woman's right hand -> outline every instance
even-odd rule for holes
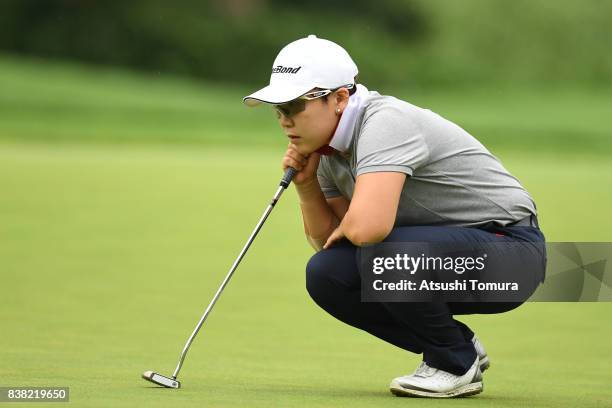
[[[295,185],[299,185],[306,184],[315,180],[318,166],[320,159],[320,153],[314,152],[306,156],[299,153],[296,147],[293,143],[289,143],[288,148],[282,160],[282,168],[284,172],[289,166],[294,168],[299,171],[292,180]]]

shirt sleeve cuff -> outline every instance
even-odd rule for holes
[[[413,170],[410,166],[400,165],[393,165],[383,164],[381,165],[371,165],[359,168],[356,171],[356,176],[363,174],[377,172],[399,172],[407,174],[409,176],[413,176]]]
[[[336,197],[341,196],[341,193],[337,190],[336,189],[322,188],[322,192],[323,192],[325,198],[332,198]]]

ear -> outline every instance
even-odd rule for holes
[[[344,110],[349,100],[349,92],[347,88],[339,88],[335,93],[335,97],[334,101],[337,107],[341,109],[342,110]]]

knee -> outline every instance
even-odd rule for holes
[[[356,260],[356,247],[348,245],[339,245],[329,249],[320,251],[313,255],[307,264],[306,269],[306,287],[309,294],[318,305],[327,310],[337,307],[345,301],[347,296],[360,289],[360,283],[359,270]]]
[[[325,288],[329,285],[328,276],[329,276],[330,264],[327,254],[323,251],[319,251],[311,257],[306,267],[306,288],[310,296],[318,303],[322,300],[323,295],[326,291]]]

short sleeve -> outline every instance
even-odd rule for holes
[[[404,112],[400,109],[395,107],[387,107],[374,113],[366,119],[359,136],[356,152],[356,176],[367,173],[391,171],[404,173],[411,177],[415,170],[427,162],[429,155],[429,150],[420,127]]]
[[[321,156],[321,160],[318,167],[317,171],[317,175],[318,181],[325,198],[331,198],[336,197],[342,195],[333,181],[329,173],[328,168],[325,164],[325,158]]]

